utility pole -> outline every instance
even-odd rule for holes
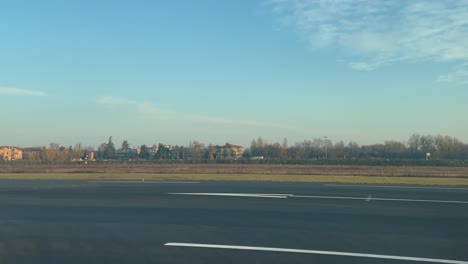
[[[325,142],[324,140],[325,144],[326,157],[324,158],[328,159],[328,155],[327,146],[328,146],[327,141],[327,136],[323,137],[325,138]]]

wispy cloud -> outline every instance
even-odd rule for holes
[[[462,85],[468,85],[468,63],[464,63],[455,67],[454,68],[453,72],[445,74],[446,75],[441,75],[438,77],[438,81],[443,82],[453,82]]]
[[[462,64],[468,62],[468,6],[468,0],[429,1],[425,0],[381,0],[377,1],[371,0],[270,0],[273,12],[279,15],[282,20],[295,27],[300,34],[304,38],[315,48],[338,48],[347,58],[352,68],[359,70],[372,70],[382,65],[404,61],[415,61],[448,62]],[[466,73],[459,72],[439,77],[440,81],[466,82]]]
[[[109,96],[105,96],[98,99],[97,98],[97,103],[104,105],[134,105],[138,103],[135,101],[129,100],[124,98],[118,97]]]
[[[98,104],[110,106],[128,106],[136,110],[140,117],[159,117],[164,114],[166,114],[172,111],[166,109],[162,109],[153,104],[149,102],[141,102],[120,97],[108,96],[98,98],[97,102]]]
[[[380,61],[380,63],[376,62],[378,63],[359,62],[353,62],[349,65],[354,69],[364,71],[368,71],[373,70],[378,67],[378,66],[382,64]]]
[[[225,119],[225,118],[214,117],[198,115],[185,115],[185,117],[193,121],[200,122],[210,123],[215,124],[221,124],[241,126],[247,127],[251,127],[266,128],[275,129],[288,130],[300,133],[310,133],[310,131],[292,126],[275,123],[264,122],[244,120]]]
[[[237,120],[196,114],[190,113],[181,113],[174,110],[161,108],[150,102],[144,101],[136,101],[120,97],[106,96],[96,100],[97,103],[103,105],[111,107],[128,107],[136,111],[139,117],[146,118],[171,118],[179,120],[197,122],[213,124],[230,125],[249,127],[267,128],[288,130],[300,133],[311,133],[303,129],[287,125],[249,120]]]
[[[47,96],[47,94],[41,91],[33,90],[22,89],[9,87],[0,87],[0,95],[15,96]]]

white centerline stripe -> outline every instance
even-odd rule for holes
[[[468,204],[468,201],[464,201],[444,200],[435,200],[415,199],[393,198],[388,198],[366,197],[351,197],[329,196],[316,196],[298,195],[293,195],[292,197],[302,198],[306,198],[327,199],[338,199],[353,200],[380,201],[391,201],[412,202],[417,202],[438,203],[449,203],[464,204]]]
[[[166,193],[173,195],[184,195],[207,196],[215,196],[238,197],[244,197],[267,198],[283,198],[281,199],[290,198],[301,198],[324,199],[331,199],[354,200],[364,200],[368,202],[373,201],[384,201],[407,202],[415,202],[438,203],[468,204],[468,201],[446,200],[439,200],[417,199],[393,198],[388,198],[370,197],[372,196],[364,197],[358,197],[336,196],[321,196],[305,195],[283,194],[272,194],[250,193]]]
[[[245,250],[278,252],[299,253],[313,254],[328,255],[340,256],[359,257],[371,258],[384,259],[401,260],[412,261],[425,262],[438,263],[461,264],[468,264],[468,261],[453,260],[443,259],[427,258],[413,257],[402,256],[386,255],[372,254],[358,253],[344,252],[334,251],[312,250],[298,249],[284,248],[262,247],[245,246],[227,245],[206,244],[188,243],[166,243],[165,246],[184,247],[206,248],[225,249]]]
[[[130,181],[114,180],[116,181],[108,180],[95,180],[91,181],[88,181],[88,183],[144,183],[163,184],[197,184],[201,182],[183,182],[175,181],[171,182],[165,181]]]
[[[280,198],[284,199],[293,195],[289,194],[266,194],[246,193],[169,193],[167,194],[178,195],[188,195],[209,196],[218,196],[239,197],[246,197],[265,198]]]
[[[451,190],[468,190],[468,188],[456,187],[432,187],[424,186],[426,187],[418,186],[406,186],[386,185],[369,185],[349,184],[324,184],[325,186],[344,187],[358,187],[377,188],[393,188],[412,189],[432,189]]]

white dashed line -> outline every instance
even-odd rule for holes
[[[245,246],[229,245],[205,244],[189,243],[166,243],[165,246],[182,247],[206,248],[223,249],[241,250],[262,251],[279,252],[296,253],[311,254],[328,255],[336,256],[359,257],[366,258],[385,259],[398,260],[409,261],[424,262],[437,263],[460,264],[468,264],[468,261],[454,260],[444,259],[428,258],[414,257],[402,256],[390,255],[370,254],[360,253],[344,252],[334,251],[312,250],[298,249],[284,248],[262,247]]]

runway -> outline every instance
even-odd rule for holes
[[[82,181],[21,181],[1,180],[0,185],[0,263],[468,263],[468,188],[461,188],[319,184],[256,182],[220,182]]]

